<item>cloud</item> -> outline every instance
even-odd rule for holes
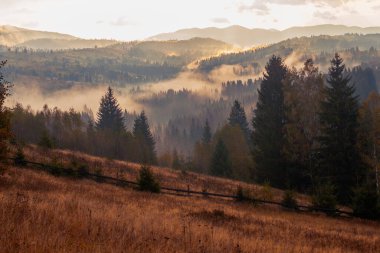
[[[124,17],[119,17],[118,19],[111,22],[110,24],[114,26],[126,26],[133,25],[133,23],[128,20]]]
[[[268,1],[263,1],[263,2],[275,4],[288,5],[301,5],[312,4],[318,6],[318,7],[323,6],[330,6],[335,7],[343,5],[349,2],[352,2],[356,0],[266,0]]]
[[[327,20],[334,20],[338,18],[331,12],[327,11],[317,11],[315,12],[314,12],[313,16],[316,18]]]
[[[304,5],[311,4],[319,8],[326,7],[338,7],[350,2],[358,1],[360,0],[256,0],[249,4],[241,4],[237,7],[239,12],[250,11],[254,11],[256,14],[261,15],[267,15],[270,13],[270,9],[268,5],[274,4],[279,5]]]
[[[214,23],[224,24],[229,23],[231,22],[226,18],[218,17],[220,18],[214,18],[210,20]]]
[[[262,15],[260,16],[268,15],[270,14],[270,10],[266,3],[262,1],[255,1],[254,3],[247,5],[243,4],[238,7],[238,11],[240,12],[251,11],[255,12],[258,15]]]

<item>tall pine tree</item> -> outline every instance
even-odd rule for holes
[[[212,158],[210,171],[212,175],[224,177],[229,177],[232,175],[232,171],[231,164],[228,151],[227,148],[224,143],[221,139],[219,139],[216,145]]]
[[[360,169],[361,165],[360,156],[357,150],[357,130],[358,124],[357,120],[358,112],[358,98],[355,94],[355,90],[354,86],[350,84],[351,77],[348,75],[344,75],[345,66],[341,57],[337,53],[331,61],[331,65],[327,79],[328,86],[325,88],[326,98],[322,103],[320,116],[321,130],[320,142],[321,146],[320,151],[321,158],[320,173],[322,181],[328,181],[335,186],[337,197],[341,203],[348,203],[352,194],[352,188],[357,184],[360,179]]]
[[[272,56],[266,66],[263,80],[259,92],[259,96],[252,122],[253,127],[252,140],[252,150],[254,161],[256,166],[255,171],[256,177],[259,182],[269,181],[273,186],[280,187],[284,187],[286,183],[286,174],[283,150],[284,140],[284,126],[285,122],[284,103],[283,82],[288,70],[280,57]]]
[[[246,136],[248,141],[248,139],[250,134],[247,120],[246,115],[244,109],[239,102],[240,101],[235,100],[232,108],[230,113],[229,120],[229,124],[232,126],[239,126]]]
[[[96,125],[98,130],[103,130],[115,132],[121,132],[125,129],[123,121],[123,113],[116,99],[113,94],[113,90],[109,86],[106,93],[101,99],[100,106],[99,110],[97,114],[98,118]]]
[[[148,164],[157,164],[157,158],[155,148],[155,141],[150,129],[147,118],[143,110],[140,115],[134,120],[133,135],[137,144],[136,151],[136,160],[143,163]]]
[[[7,61],[0,61],[0,159],[4,158],[6,156],[7,152],[7,141],[10,137],[10,113],[8,109],[4,107],[4,105],[6,98],[10,95],[9,90],[11,87],[10,82],[6,81],[1,70],[5,65]]]

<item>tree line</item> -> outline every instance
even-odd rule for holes
[[[237,100],[233,105],[227,125],[220,129],[211,138],[210,129],[206,121],[204,131],[204,138],[195,145],[194,160],[195,166],[216,176],[231,177],[271,185],[278,188],[295,190],[312,194],[316,206],[324,208],[334,208],[336,204],[350,205],[359,216],[374,218],[380,215],[379,197],[378,138],[380,96],[373,92],[361,105],[351,75],[347,70],[340,55],[336,54],[332,60],[327,75],[322,74],[311,59],[306,60],[302,69],[289,69],[280,57],[273,56],[266,65],[263,79],[258,94],[258,99],[253,115],[250,129],[244,110]]]
[[[157,156],[155,148],[155,141],[151,132],[147,117],[144,111],[137,115],[133,122],[133,129],[127,131],[125,124],[125,112],[123,112],[114,96],[112,88],[109,87],[105,95],[101,98],[100,105],[95,122],[92,119],[91,111],[79,113],[72,109],[68,111],[62,111],[57,108],[51,109],[45,105],[42,111],[33,112],[30,107],[24,108],[21,104],[17,104],[12,110],[12,116],[10,120],[14,143],[33,143],[41,146],[45,148],[64,148],[116,159],[122,159],[147,164],[156,164],[157,160]]]

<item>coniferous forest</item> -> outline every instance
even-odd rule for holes
[[[108,87],[99,103],[99,109],[95,117],[91,110],[79,112],[73,109],[66,111],[46,106],[40,111],[35,111],[18,103],[14,108],[2,108],[2,143],[9,137],[11,142],[18,145],[35,144],[45,148],[57,148],[75,150],[94,155],[146,164],[165,166],[184,171],[193,171],[216,176],[269,185],[276,188],[293,190],[314,196],[315,205],[326,208],[332,208],[339,204],[347,205],[357,209],[358,216],[374,218],[379,216],[379,176],[377,152],[378,147],[377,132],[379,127],[377,123],[380,97],[377,93],[373,92],[365,99],[360,99],[356,92],[358,78],[352,78],[356,73],[348,71],[341,56],[337,53],[331,60],[327,73],[322,73],[311,59],[307,59],[302,68],[296,69],[286,65],[281,57],[272,56],[267,63],[262,78],[254,81],[230,81],[222,85],[224,94],[233,94],[230,99],[210,101],[206,104],[206,110],[216,110],[221,116],[216,117],[216,113],[202,114],[197,117],[188,118],[184,115],[165,126],[151,127],[145,111],[130,113],[119,105],[112,87]],[[179,92],[171,91],[157,96],[151,103],[164,103],[176,96],[187,98],[197,95],[190,91],[184,90]],[[238,97],[246,101],[252,99],[258,101],[248,114]],[[171,147],[157,151],[157,144],[168,138],[172,138]],[[3,102],[9,93],[9,85],[2,76]],[[190,130],[181,132],[181,124],[190,124]],[[364,204],[364,210],[374,210],[370,212],[362,212]]]

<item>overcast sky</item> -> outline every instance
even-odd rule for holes
[[[0,23],[34,29],[60,32],[86,38],[111,38],[125,40],[142,39],[163,32],[170,32],[184,28],[213,26],[218,27],[224,27],[232,25],[240,25],[251,28],[268,28],[283,29],[293,26],[301,26],[330,23],[335,24],[355,25],[364,27],[371,26],[380,26],[380,0],[64,0],[0,0],[1,7]]]

